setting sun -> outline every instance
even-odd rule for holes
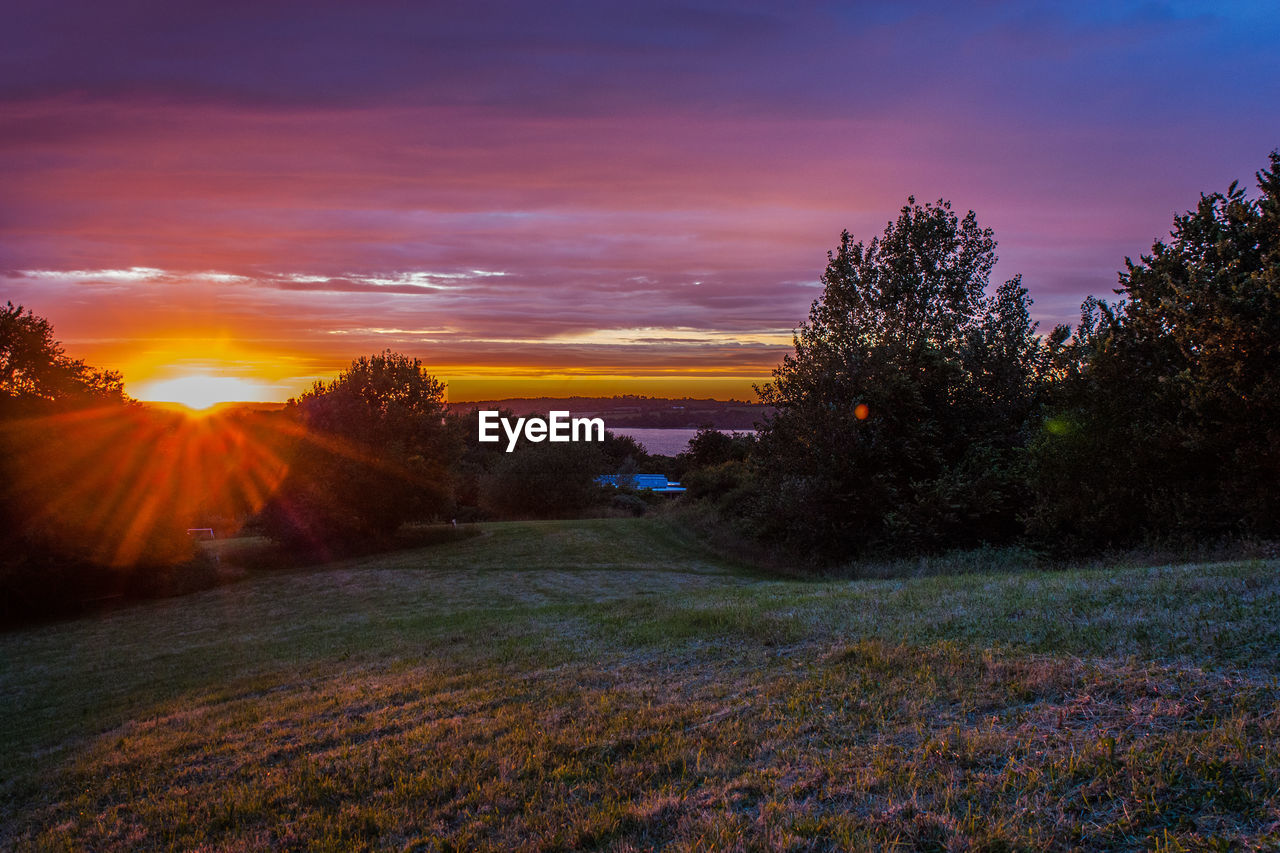
[[[135,395],[140,399],[156,402],[177,403],[194,410],[204,410],[221,403],[270,400],[277,394],[268,386],[239,377],[202,374],[193,374],[141,384]]]

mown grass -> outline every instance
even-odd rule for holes
[[[888,849],[1269,849],[1280,845],[1280,580],[1276,562],[864,581],[776,581],[745,574],[650,518],[485,525],[483,536],[423,550],[357,559],[315,570],[270,573],[206,593],[0,636],[0,754],[4,778],[0,846],[43,848],[412,849]]]

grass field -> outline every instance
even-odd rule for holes
[[[986,850],[1275,849],[1280,845],[1280,569],[1275,561],[1136,569],[850,581],[771,580],[736,568],[649,518],[486,525],[480,538],[302,570],[255,574],[233,586],[0,636],[0,847],[47,849],[644,849],[653,848]]]

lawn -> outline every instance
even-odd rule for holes
[[[0,635],[0,847],[48,849],[646,849],[665,844],[673,849],[1275,849],[1280,843],[1280,565],[1276,561],[1045,573],[995,573],[893,580],[777,580],[745,572],[651,518],[485,525],[476,539],[304,569],[261,573],[220,589]]]

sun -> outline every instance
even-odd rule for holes
[[[193,410],[206,410],[221,403],[271,400],[277,395],[269,386],[243,378],[232,376],[201,374],[190,374],[169,379],[150,382],[140,386],[136,395],[138,399],[150,402],[177,403]]]

